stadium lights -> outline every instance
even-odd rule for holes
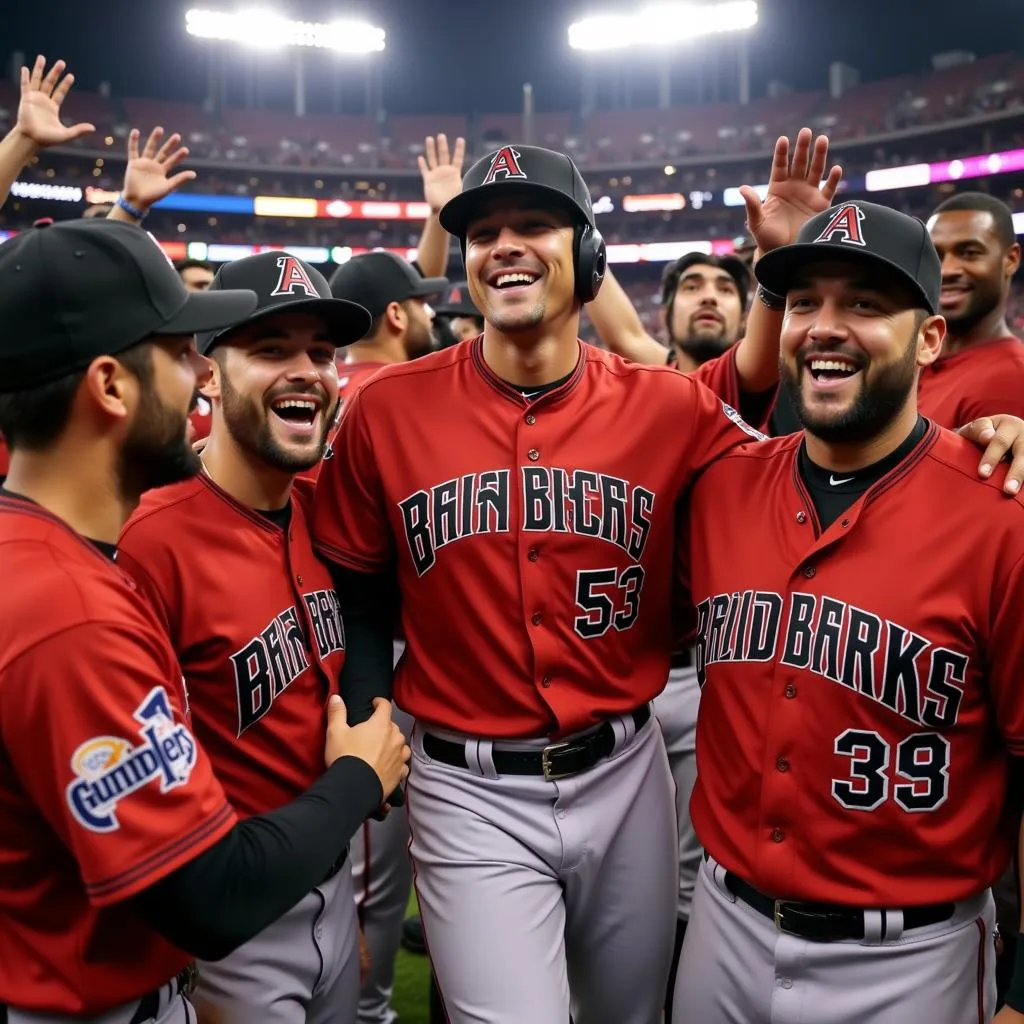
[[[682,43],[708,35],[747,30],[756,25],[758,20],[757,0],[730,0],[722,3],[705,4],[683,3],[662,3],[627,13],[592,16],[570,25],[568,31],[569,46],[577,50],[596,51],[642,47],[662,47]]]
[[[279,49],[287,47],[320,48],[348,54],[362,54],[381,51],[385,48],[385,33],[383,29],[359,20],[338,20],[328,23],[320,23],[292,20],[265,10],[245,10],[232,13],[193,8],[186,13],[186,31],[197,38],[232,42],[260,49]]]

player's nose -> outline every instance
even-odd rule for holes
[[[848,333],[845,320],[841,314],[839,305],[835,301],[827,300],[821,303],[812,322],[808,328],[807,335],[810,340],[822,342],[832,339],[844,339]]]
[[[498,258],[521,254],[525,251],[525,245],[522,237],[513,227],[505,226],[498,233],[492,251],[493,255]]]

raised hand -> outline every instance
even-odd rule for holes
[[[74,75],[64,73],[67,63],[58,59],[45,75],[46,57],[39,55],[32,69],[22,66],[20,74],[21,97],[18,110],[15,130],[40,148],[68,143],[96,130],[93,125],[85,122],[66,127],[60,118],[60,108],[74,82]]]
[[[442,133],[435,138],[429,135],[425,140],[425,154],[418,156],[418,163],[424,186],[424,199],[429,205],[432,213],[436,214],[444,204],[461,191],[462,179],[462,169],[465,153],[465,140],[460,137],[456,139],[454,151],[450,153],[446,135]]]
[[[766,198],[762,201],[751,186],[741,186],[740,191],[746,206],[747,226],[761,254],[794,242],[801,227],[808,219],[830,207],[842,177],[842,169],[836,164],[829,170],[827,178],[822,185],[829,145],[827,137],[819,136],[812,142],[813,132],[808,128],[802,128],[797,136],[791,162],[789,138],[781,137],[776,142]]]
[[[196,172],[188,170],[170,174],[189,154],[188,147],[180,146],[181,134],[172,134],[161,144],[164,134],[163,127],[154,127],[141,153],[139,149],[140,132],[134,128],[129,135],[127,145],[127,162],[122,193],[125,202],[137,209],[144,212],[184,183],[196,178]]]

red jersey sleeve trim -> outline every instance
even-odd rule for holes
[[[237,820],[234,810],[225,802],[217,812],[190,832],[138,863],[128,870],[86,886],[86,891],[91,903],[98,907],[121,902],[154,884],[213,845],[233,828]]]

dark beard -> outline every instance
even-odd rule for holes
[[[198,454],[194,452],[187,438],[187,414],[179,413],[165,405],[149,386],[144,386],[139,413],[129,432],[119,458],[117,473],[123,497],[135,502],[145,491],[170,485],[190,478],[200,471],[201,464]]]
[[[264,414],[259,406],[233,388],[227,375],[221,368],[221,388],[222,410],[226,429],[238,445],[272,468],[288,473],[299,473],[311,468],[320,462],[332,422],[332,416],[324,416],[324,434],[317,448],[308,454],[293,453],[279,445],[273,435],[267,418],[271,413]]]
[[[780,361],[780,381],[803,427],[814,436],[828,443],[846,443],[867,441],[881,434],[897,417],[916,386],[916,329],[903,357],[877,372],[872,380],[868,380],[866,372],[860,391],[851,407],[839,417],[817,420],[809,414],[804,404],[800,381],[804,365],[809,357],[801,356],[795,377],[786,365]]]
[[[720,356],[730,348],[731,343],[727,341],[723,334],[717,337],[707,337],[689,336],[678,342],[679,349],[696,363],[700,365]]]

